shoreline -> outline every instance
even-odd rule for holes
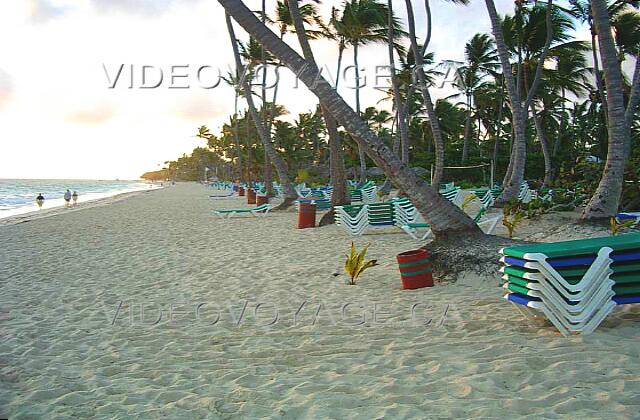
[[[75,206],[71,207],[58,206],[45,209],[31,211],[29,212],[0,218],[0,227],[14,225],[64,214],[72,213],[76,211],[107,205],[138,195],[155,191],[161,190],[165,187],[160,187],[148,189],[122,192],[106,197],[98,198],[91,200],[82,202],[78,202]]]

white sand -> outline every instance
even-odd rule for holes
[[[188,418],[359,418],[555,416],[567,415],[573,418],[636,417],[640,406],[640,308],[620,308],[591,336],[560,337],[550,325],[529,325],[503,298],[498,274],[491,282],[469,277],[454,285],[402,291],[394,255],[417,246],[406,234],[394,229],[356,239],[358,246],[371,242],[370,255],[382,264],[365,273],[358,286],[346,286],[344,276],[331,275],[340,269],[351,238],[334,226],[321,229],[296,230],[294,213],[271,214],[265,219],[241,218],[222,221],[211,214],[211,208],[244,206],[241,198],[214,201],[206,198],[211,191],[200,185],[185,184],[101,205],[0,227],[0,418]],[[221,308],[220,319],[215,325],[215,305]],[[280,312],[277,322],[270,326],[275,308]],[[415,320],[411,321],[411,307],[418,303]],[[365,311],[366,323],[356,326]],[[200,319],[196,319],[195,306],[200,305]],[[343,319],[341,306],[350,304]],[[140,304],[144,304],[144,321],[140,316]],[[372,318],[377,303],[378,321]],[[323,306],[313,324],[319,303]],[[174,321],[168,319],[173,304]],[[237,321],[245,304],[244,317]]]

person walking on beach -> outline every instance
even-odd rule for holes
[[[45,199],[43,195],[40,192],[36,198],[36,202],[39,208],[40,209],[41,209],[43,204],[44,204]]]
[[[78,195],[77,191],[74,190],[73,195],[72,193],[73,205],[75,207],[77,205]]]
[[[67,189],[64,195],[65,205],[65,207],[69,207],[70,205],[71,197],[72,197],[71,193],[69,189]]]

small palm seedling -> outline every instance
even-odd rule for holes
[[[368,268],[378,265],[376,260],[370,260],[366,262],[364,261],[369,245],[365,246],[358,254],[354,243],[352,241],[351,246],[350,254],[346,256],[345,267],[345,272],[350,276],[349,285],[355,285],[359,276]]]
[[[508,232],[509,238],[513,238],[513,234],[517,226],[523,221],[524,215],[520,207],[520,203],[515,199],[510,202],[506,204],[503,209],[503,217],[502,224],[507,228]]]
[[[613,237],[633,227],[636,223],[635,219],[629,220],[619,223],[615,217],[610,217],[610,229]]]

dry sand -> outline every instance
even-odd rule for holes
[[[79,211],[62,211],[45,218],[22,219],[20,224],[0,226],[0,416],[13,419],[74,418],[363,418],[528,417],[614,418],[637,417],[640,406],[640,308],[620,308],[592,335],[563,338],[549,325],[530,325],[503,298],[498,274],[489,282],[469,277],[456,284],[410,291],[402,290],[394,255],[416,247],[416,242],[394,228],[355,239],[358,246],[371,242],[370,255],[382,264],[366,272],[357,286],[346,286],[344,275],[336,276],[352,238],[336,227],[296,230],[294,213],[271,214],[266,218],[217,219],[210,211],[215,207],[243,207],[243,199],[209,200],[210,190],[201,185],[181,184],[172,188],[145,193]]]

